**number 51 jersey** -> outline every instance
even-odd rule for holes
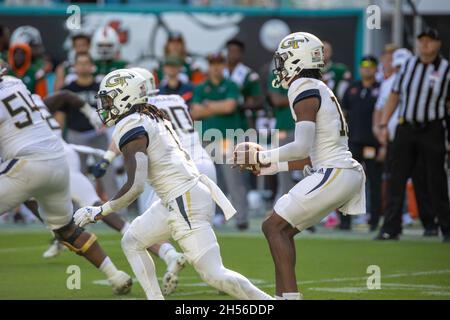
[[[4,160],[8,160],[19,157],[24,157],[28,159],[42,160],[55,159],[64,156],[64,149],[62,144],[56,136],[52,132],[33,101],[29,92],[23,82],[15,77],[5,76],[0,79],[0,157]]]
[[[315,140],[312,147],[310,154],[311,161],[315,169],[322,167],[347,168],[353,168],[360,165],[356,160],[352,159],[352,155],[348,148],[348,131],[347,124],[340,106],[332,91],[321,81],[313,78],[299,78],[289,86],[288,95],[290,107],[294,120],[297,121],[297,117],[293,108],[297,102],[310,97],[317,97],[320,102],[320,106],[316,116]]]

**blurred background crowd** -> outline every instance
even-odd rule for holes
[[[280,145],[292,141],[294,124],[289,107],[286,90],[272,88],[271,58],[260,65],[261,58],[255,54],[255,43],[265,39],[250,39],[243,28],[224,38],[219,45],[201,54],[191,52],[189,42],[193,36],[201,40],[201,33],[187,35],[181,30],[168,28],[167,33],[161,46],[155,49],[148,59],[130,59],[130,55],[122,50],[123,38],[129,36],[118,12],[99,26],[66,31],[66,37],[56,36],[48,29],[53,16],[47,16],[48,23],[29,23],[25,17],[2,11],[3,6],[0,13],[9,18],[0,20],[0,58],[10,65],[10,74],[22,79],[30,91],[44,97],[62,89],[74,91],[95,109],[96,95],[102,76],[116,69],[134,66],[143,67],[152,71],[161,94],[179,94],[189,104],[193,120],[202,120],[202,129],[215,128],[223,132],[227,129],[253,129],[260,130],[275,129]],[[389,32],[380,30],[382,37],[372,38],[372,42],[351,50],[343,48],[341,38],[320,35],[327,32],[320,28],[318,36],[324,40],[325,67],[322,71],[323,79],[339,100],[349,124],[349,145],[354,157],[364,165],[367,174],[368,198],[367,213],[351,221],[350,217],[341,216],[337,210],[321,222],[324,228],[347,230],[355,229],[373,231],[378,230],[387,206],[387,194],[391,173],[392,156],[389,152],[389,145],[380,143],[378,128],[381,113],[396,74],[410,56],[421,55],[421,50],[433,50],[435,55],[449,59],[447,32],[450,26],[447,19],[447,24],[430,27],[423,21],[419,29],[408,30],[408,26],[417,26],[416,19],[401,25],[401,36],[394,36],[397,22],[393,22]],[[257,178],[250,174],[242,174],[224,164],[216,164],[218,183],[229,196],[240,214],[231,225],[241,231],[248,230],[252,217],[263,217],[277,199],[294,186],[302,177],[302,172],[284,172],[276,175]],[[421,164],[407,183],[402,220],[402,225],[422,224],[425,236],[438,236],[438,215],[428,203],[427,189]],[[64,138],[71,143],[106,149],[110,142],[110,131],[96,131],[82,113],[69,109],[62,109],[53,116],[64,125]],[[261,0],[173,0],[169,1],[117,0],[77,1],[105,4],[134,4],[139,3],[205,6],[235,5],[276,7],[291,10],[291,16],[303,8],[320,7],[315,1]],[[113,196],[124,178],[120,160],[116,160],[114,167],[105,177],[97,181],[92,179],[104,199]],[[200,109],[202,104],[210,101],[221,101],[233,105],[225,113],[203,116]],[[16,212],[1,218],[7,220],[23,223],[29,220],[24,208],[17,208]],[[46,1],[4,0],[4,5],[67,3],[75,1]],[[80,154],[83,171],[90,176],[90,168],[98,159]],[[275,28],[279,34],[270,34],[275,46],[288,32]],[[139,200],[129,212],[122,212],[131,216],[143,211]],[[389,142],[394,141],[396,121],[389,123]],[[219,211],[214,221],[216,227],[225,224],[223,217]],[[364,4],[355,7],[364,14],[365,8],[373,1],[360,1]],[[340,1],[339,8],[346,4],[353,9],[356,1]],[[443,1],[444,13],[450,14],[450,3]],[[403,1],[385,1],[393,8]],[[330,7],[336,6],[337,1],[323,1]],[[351,29],[351,43],[365,40],[352,40],[356,31]],[[403,0],[404,11],[413,10]],[[444,97],[450,94],[450,88],[444,88]],[[434,43],[431,49],[421,42]],[[427,31],[420,37],[416,37],[422,29]],[[305,31],[316,33],[312,26]],[[52,50],[47,50],[46,44],[51,44]],[[225,149],[229,141],[222,141]],[[323,28],[327,29],[325,18]]]

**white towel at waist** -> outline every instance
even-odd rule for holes
[[[228,220],[232,217],[233,217],[236,212],[236,210],[228,199],[219,187],[209,178],[205,175],[204,174],[200,175],[199,180],[208,187],[211,193],[213,199],[216,203],[222,210],[226,219],[227,220]]]

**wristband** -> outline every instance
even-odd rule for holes
[[[111,206],[111,205],[110,201],[108,201],[101,206],[102,212],[100,213],[104,216],[108,215],[114,211]]]
[[[271,155],[270,151],[272,150],[267,150],[269,151],[258,151],[256,155],[256,161],[259,163],[264,165],[269,164],[272,162],[271,159]]]
[[[280,172],[289,171],[289,166],[287,160],[286,162],[282,162],[278,163],[278,171]]]
[[[116,156],[116,153],[110,150],[107,150],[104,155],[103,158],[109,162],[110,164],[113,161]]]

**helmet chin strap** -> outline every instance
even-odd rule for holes
[[[272,86],[275,88],[279,88],[281,84],[281,80],[280,82],[276,77],[272,82]]]
[[[111,113],[115,116],[117,116],[118,115],[120,111],[115,107],[111,109]]]

